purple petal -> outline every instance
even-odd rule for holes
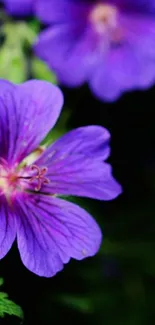
[[[59,115],[63,102],[62,92],[56,86],[44,81],[30,81],[18,86],[14,86],[1,80],[0,83],[0,107],[1,111],[0,126],[0,155],[12,163],[16,161],[20,161],[35,149],[54,125]]]
[[[45,23],[58,23],[56,22],[62,23],[70,21],[79,21],[85,16],[89,9],[91,5],[91,0],[90,2],[86,1],[87,2],[81,1],[60,0],[59,1],[53,0],[45,0],[47,1],[41,0],[37,0],[35,4],[35,11],[37,16]]]
[[[95,5],[95,1],[88,0],[82,1],[84,0],[58,0],[60,1],[52,0],[37,0],[35,7],[37,16],[45,23],[62,23],[72,21],[80,21],[84,14],[88,13],[92,5]],[[143,14],[155,14],[155,4],[154,0],[112,0],[104,1],[106,0],[101,0],[104,4],[108,2],[110,4],[117,7],[122,12],[133,12]]]
[[[58,271],[62,270],[64,264],[69,262],[70,258],[74,258],[80,260],[89,256],[93,256],[99,249],[101,242],[101,232],[97,224],[87,212],[72,203],[55,198],[43,196],[28,196],[24,203],[22,200],[18,200],[17,211],[18,216],[17,223],[18,228],[17,233],[18,246],[23,263],[31,271],[41,276],[50,277],[55,275]]]
[[[49,66],[49,67],[55,71],[60,82],[69,86],[76,86],[80,85],[86,81],[92,70],[93,66],[96,61],[98,57],[97,48],[96,49],[97,40],[96,35],[89,25],[85,26],[74,23],[70,24],[64,24],[50,28],[41,33],[37,42],[34,47],[36,55],[46,62]]]
[[[4,2],[6,6],[6,10],[11,14],[18,16],[24,16],[28,15],[32,13],[33,5],[33,1],[35,0],[21,0],[23,1],[15,0],[4,0]]]
[[[71,132],[57,141],[47,149],[36,163],[39,167],[44,167],[48,168],[46,176],[51,182],[47,185],[43,185],[41,191],[53,194],[73,195],[84,196],[104,200],[109,200],[118,196],[121,192],[121,186],[113,179],[112,174],[111,167],[102,161],[109,155],[109,149],[107,145],[108,133],[102,133],[104,129],[100,127],[90,126],[92,127],[81,128]],[[94,143],[92,142],[94,133]]]
[[[126,40],[122,45],[109,49],[109,50],[104,58],[104,65],[103,63],[103,59],[101,55],[91,75],[89,82],[91,90],[98,97],[103,100],[112,101],[116,100],[120,96],[122,92],[137,89],[144,89],[152,86],[155,81],[155,61],[154,63],[155,49],[154,43],[155,37],[155,23],[152,19],[148,19],[145,17],[140,17],[128,14],[127,16],[123,15],[122,16],[120,21],[124,29]]]
[[[124,0],[110,0],[109,2],[114,5],[119,6],[117,7],[123,11],[130,12],[137,12],[145,14],[148,13],[155,13],[155,4],[154,0]]]
[[[9,208],[7,203],[3,201],[3,203],[1,200],[0,205],[0,259],[1,259],[7,254],[11,247],[15,239],[16,235],[16,229],[15,218],[14,214]]]
[[[138,56],[143,56],[145,60],[146,59],[152,59],[152,63],[153,62],[155,54],[155,48],[154,44],[155,36],[155,21],[154,17],[149,16],[145,15],[131,14],[128,13],[128,15],[121,15],[120,22],[123,27],[127,39],[128,51],[130,51],[132,45],[133,55],[134,56],[136,52]]]
[[[73,153],[74,154],[82,154],[85,156],[94,156],[96,160],[98,158],[102,160],[103,160],[107,159],[110,153],[109,140],[110,142],[110,135],[109,131],[104,128],[100,126],[95,126],[91,126],[81,127],[73,130],[69,132],[63,136],[59,139],[52,145],[52,151],[61,151],[61,154],[69,155]],[[49,152],[50,153],[51,152],[51,148],[48,148]],[[47,156],[48,154],[49,153],[44,154]]]
[[[120,72],[122,72],[122,67],[120,70],[120,65],[118,66],[119,63],[123,63],[121,61],[117,61],[117,65],[115,64],[116,60],[112,57],[117,53],[112,52],[107,54],[107,60],[104,59],[105,61],[103,65],[103,60],[102,58],[98,61],[89,81],[89,86],[92,91],[99,99],[109,101],[113,101],[117,99],[121,94],[121,87],[119,84],[119,78],[117,72],[118,72],[120,76]],[[122,56],[122,51],[120,51],[120,55]]]

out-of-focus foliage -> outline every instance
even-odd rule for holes
[[[11,24],[5,27],[7,28],[3,30],[3,34],[5,38],[5,40],[0,52],[0,74],[1,78],[8,79],[13,82],[18,83],[22,82],[27,79],[26,78],[27,70],[26,60],[21,47],[19,43],[16,40],[15,34],[19,31],[15,28]]]
[[[38,21],[34,19],[30,22],[18,21],[13,21],[10,17],[6,16],[1,10],[0,17],[2,24],[0,31],[0,40],[1,44],[0,51],[0,78],[9,80],[17,84],[25,81],[31,77],[31,76],[35,79],[43,79],[53,83],[57,82],[54,74],[48,69],[47,65],[34,56],[32,49],[32,46],[36,38],[40,28],[40,25]]]
[[[1,14],[1,19],[3,23],[0,30],[0,36],[2,40],[1,44],[2,43],[0,51],[0,77],[11,81],[15,83],[20,83],[24,81],[28,78],[28,62],[27,57],[25,52],[32,44],[36,36],[36,34],[30,26],[24,22],[14,22],[6,16]]]
[[[6,314],[16,316],[22,319],[23,317],[23,312],[20,306],[19,306],[9,299],[7,294],[3,292],[0,292],[0,318],[3,318]],[[3,279],[1,278],[0,278],[0,285],[1,287],[3,283]]]
[[[35,57],[33,57],[32,60],[32,73],[35,77],[37,79],[43,79],[54,84],[58,83],[57,82],[57,80],[55,76],[50,70],[44,62]]]

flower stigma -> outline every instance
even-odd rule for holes
[[[35,191],[40,191],[42,184],[49,184],[49,179],[45,177],[44,177],[47,171],[47,167],[40,168],[36,165],[34,165],[30,166],[30,167],[33,172],[35,170],[36,171],[36,175],[32,176],[29,180],[31,182],[35,181],[36,179],[38,182],[37,186],[35,186]]]

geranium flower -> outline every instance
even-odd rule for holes
[[[109,142],[110,136],[107,130],[99,126],[92,126],[82,127],[69,132],[47,148],[38,147],[45,136],[57,121],[63,104],[63,97],[59,88],[47,82],[31,80],[20,85],[15,85],[1,79],[0,84],[0,202],[0,258],[4,257],[11,247],[16,237],[21,258],[25,266],[33,272],[41,276],[49,277],[54,275],[63,268],[63,264],[68,263],[71,257],[80,260],[89,256],[93,256],[99,249],[101,242],[101,230],[95,221],[86,211],[74,204],[58,197],[58,195],[69,195],[89,197],[101,200],[111,200],[121,193],[121,187],[112,176],[110,165],[103,161],[109,156]]]
[[[61,83],[70,87],[79,86],[88,81],[90,88],[95,95],[102,100],[113,101],[117,99],[123,92],[138,89],[145,89],[151,86],[155,83],[155,0],[98,0],[93,1],[89,0],[58,0],[60,1],[50,0],[44,1],[38,0],[36,4],[36,14],[44,23],[51,24],[51,27],[41,33],[35,45],[35,51],[37,55],[48,63],[49,67],[54,70],[58,78]]]

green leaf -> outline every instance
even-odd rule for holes
[[[20,83],[26,80],[27,68],[27,66],[25,58],[22,51],[21,52],[20,48],[10,47],[8,45],[2,47],[0,53],[0,74],[1,78],[10,80],[11,81],[15,83]]]
[[[31,65],[32,65],[32,73],[34,78],[37,79],[41,79],[45,80],[54,84],[57,84],[57,80],[55,75],[54,74],[43,61],[40,60],[35,57],[33,57]]]
[[[27,51],[31,51],[31,47],[35,40],[37,36],[36,30],[34,30],[38,28],[24,22],[14,22],[6,21],[2,26],[0,30],[0,35],[4,37],[4,42],[1,47],[0,56],[0,77],[11,81],[18,84],[24,82],[28,77],[28,64],[30,60],[30,56],[26,56]]]
[[[1,31],[6,35],[6,42],[9,44],[16,45],[16,47],[20,47],[20,48],[26,44],[27,44],[30,46],[33,44],[37,36],[37,33],[33,27],[33,26],[27,23],[23,22],[19,21],[21,22],[9,22],[3,25],[3,27]]]
[[[30,29],[34,31],[36,35],[37,36],[40,31],[41,26],[40,25],[40,21],[37,19],[33,17],[33,19],[29,21],[28,25]]]
[[[16,316],[20,318],[23,318],[23,312],[20,306],[17,305],[12,301],[8,299],[8,295],[6,293],[2,292],[0,292],[0,317],[2,318],[6,315],[4,314],[12,315]],[[0,278],[0,287],[3,283],[3,280],[4,279]]]

